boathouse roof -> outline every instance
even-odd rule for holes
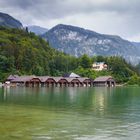
[[[46,80],[50,77],[48,76],[36,76],[37,79],[38,77],[40,81],[43,82],[48,81]]]
[[[34,79],[39,79],[39,81],[43,83],[47,82],[47,79],[49,82],[49,80],[53,81],[52,80],[57,83],[57,82],[61,82],[62,79],[63,81],[66,80],[66,82],[70,83],[71,82],[81,82],[79,83],[91,81],[91,82],[93,81],[89,78],[85,77],[58,77],[44,76],[39,76],[31,75],[29,76],[25,75],[23,76],[19,76],[12,80],[11,82],[16,83],[16,82],[19,83],[24,83],[22,82],[26,83],[24,82],[34,81]]]
[[[22,76],[18,77],[11,81],[14,82],[24,82],[32,80],[34,78],[36,78],[36,76],[32,75],[28,76]]]
[[[10,80],[10,81],[15,79],[19,77],[18,75],[8,75],[10,76],[6,79],[9,80]]]
[[[69,82],[70,82],[75,79],[78,79],[79,81],[79,78],[68,77],[64,78]]]
[[[56,81],[54,82],[57,82],[62,79],[64,78],[62,77],[50,77]]]
[[[85,77],[81,77],[77,79],[81,82],[84,82],[86,80],[92,80],[89,78]]]
[[[102,76],[97,78],[93,81],[96,82],[105,82],[109,80],[109,79],[113,79],[112,76]]]

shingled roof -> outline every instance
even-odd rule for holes
[[[14,82],[24,82],[29,81],[34,78],[36,78],[36,76],[33,75],[29,76],[22,76],[18,77],[11,81]]]
[[[77,79],[81,82],[84,82],[86,80],[90,80],[91,82],[91,79],[86,77],[82,77]]]
[[[11,75],[6,79],[10,81],[15,79],[19,77],[18,75]]]
[[[32,75],[30,76],[21,76],[17,77],[11,81],[14,82],[26,82],[31,81],[35,78],[36,79],[37,77],[40,81],[41,82],[43,83],[50,79],[52,79],[56,82],[58,82],[63,79],[64,79],[69,83],[73,81],[73,80],[77,80],[82,83],[83,82],[86,80],[92,80],[90,78],[84,77],[57,77],[43,76],[38,76]],[[78,76],[76,75],[71,75],[74,76]]]
[[[38,77],[40,81],[43,82],[47,81],[47,79],[51,77],[48,76],[36,76],[37,79]]]
[[[110,79],[114,79],[110,76],[102,76],[97,78],[93,81],[96,82],[104,82],[109,80]]]
[[[64,78],[62,77],[49,77],[55,80],[55,82],[59,82],[58,81]]]

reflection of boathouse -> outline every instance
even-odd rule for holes
[[[103,77],[99,77],[94,80],[93,83],[94,86],[104,86],[111,87],[115,86],[115,80],[110,76],[101,76]]]

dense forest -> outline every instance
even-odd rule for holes
[[[97,56],[91,58],[86,55],[84,55],[78,58],[59,52],[51,47],[48,42],[47,42],[41,38],[42,37],[37,36],[33,33],[28,32],[28,30],[14,29],[7,28],[3,27],[0,27],[0,81],[4,81],[9,74],[28,75],[43,75],[60,76],[66,73],[70,72],[74,72],[82,76],[84,76],[89,77],[94,79],[98,76],[105,75],[112,75],[118,83],[139,84],[140,82],[139,73],[140,65],[134,67],[130,64],[127,63],[123,58],[114,56],[109,57]],[[93,62],[104,62],[108,65],[108,69],[103,71],[99,71],[99,72],[92,70],[91,67]]]
[[[16,74],[20,75],[24,74],[29,75],[33,74],[36,75],[61,75],[62,73],[76,69],[78,64],[76,63],[78,59],[68,55],[67,55],[57,51],[49,46],[49,44],[41,38],[37,36],[33,33],[30,33],[26,30],[13,29],[9,28],[0,27],[0,80],[2,80],[6,78],[9,74]]]

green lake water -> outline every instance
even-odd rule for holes
[[[140,87],[128,87],[104,88],[99,87],[97,88],[93,87],[87,88],[88,87],[62,88],[36,88],[14,87],[9,88],[0,88],[0,140],[139,140],[140,138]]]

